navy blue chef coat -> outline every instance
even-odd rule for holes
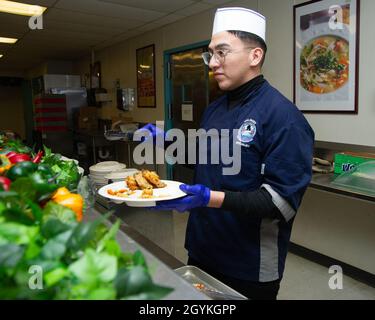
[[[254,191],[265,185],[271,186],[290,206],[296,213],[305,191],[311,179],[314,133],[307,121],[297,107],[266,81],[262,86],[248,95],[241,106],[229,109],[226,95],[213,102],[206,110],[202,118],[201,129],[240,129],[246,123],[252,124],[249,129],[254,136],[252,141],[241,145],[241,172],[233,176],[226,176],[221,172],[225,164],[196,164],[195,183],[203,184],[216,191]],[[221,209],[205,208],[196,208],[191,211],[188,223],[185,246],[191,257],[215,271],[234,278],[252,281],[267,282],[282,278],[294,215],[281,220],[264,219],[232,213]],[[207,149],[207,158],[210,159],[210,145]]]

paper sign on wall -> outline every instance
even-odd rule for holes
[[[191,104],[182,104],[181,109],[182,121],[188,121],[192,122],[193,120],[193,105]]]

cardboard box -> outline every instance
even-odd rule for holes
[[[92,130],[98,129],[98,115],[97,108],[95,107],[82,107],[79,112],[78,121],[78,125],[79,129]]]
[[[111,120],[113,124],[120,121],[124,123],[132,123],[134,122],[132,117],[117,116],[113,116],[112,115]]]
[[[83,116],[94,115],[98,116],[98,108],[93,106],[89,106],[87,107],[81,107],[79,110],[79,114]]]
[[[375,154],[369,153],[360,153],[346,152],[342,152],[344,153],[339,153],[335,154],[334,167],[334,173],[337,174],[341,174],[345,172],[349,172],[355,169],[358,165],[371,161],[375,161]]]

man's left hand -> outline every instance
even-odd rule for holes
[[[210,198],[210,194],[211,192],[209,188],[203,185],[198,184],[196,185],[192,185],[180,184],[180,189],[188,195],[185,197],[173,200],[159,201],[157,202],[155,207],[150,209],[157,210],[176,210],[180,212],[188,211],[188,210],[199,207],[205,207],[208,205]]]

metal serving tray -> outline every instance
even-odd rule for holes
[[[179,268],[174,271],[195,288],[209,297],[215,300],[247,300],[247,298],[215,278],[208,274],[202,270],[194,266],[187,265]],[[201,290],[194,286],[194,284],[201,284],[204,286]]]

